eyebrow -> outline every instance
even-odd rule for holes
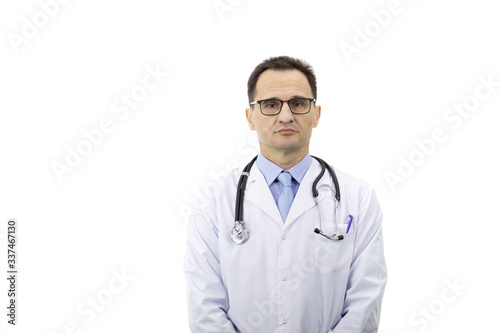
[[[289,99],[302,98],[307,98],[309,97],[305,97],[300,95],[295,95],[293,96]],[[279,98],[275,97],[268,97],[270,98],[266,98],[263,100],[275,99],[280,100]]]

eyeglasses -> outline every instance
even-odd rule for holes
[[[310,111],[311,107],[311,102],[315,102],[315,99],[309,98],[294,98],[287,101],[283,101],[278,99],[267,99],[255,101],[249,104],[251,105],[259,104],[262,115],[271,116],[276,115],[280,113],[284,103],[288,103],[290,110],[293,114],[306,114]]]

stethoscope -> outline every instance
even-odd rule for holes
[[[321,164],[321,171],[313,183],[312,188],[312,193],[319,212],[320,228],[315,228],[314,233],[321,235],[330,240],[340,240],[344,239],[344,235],[337,235],[338,230],[337,221],[337,212],[340,199],[340,191],[338,181],[335,173],[331,167],[324,161],[318,157],[312,156]],[[318,198],[319,194],[317,186],[318,183],[325,173],[326,168],[332,177],[335,189],[328,185],[324,184],[319,187],[327,187],[331,190],[335,197],[334,213],[335,229],[334,233],[330,235],[325,234],[322,230],[321,212]],[[245,167],[242,172],[238,182],[237,189],[235,211],[235,220],[234,225],[231,231],[231,238],[234,243],[239,245],[244,243],[248,240],[250,235],[249,231],[245,228],[243,220],[243,199],[249,172],[257,157],[256,155]]]

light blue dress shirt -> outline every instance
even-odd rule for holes
[[[259,153],[256,163],[259,169],[263,175],[275,201],[277,201],[283,189],[283,187],[276,178],[284,169],[283,169],[263,156],[262,153]],[[298,190],[299,186],[302,181],[312,162],[312,158],[309,151],[306,156],[296,165],[287,171],[292,175],[292,188],[295,196]]]

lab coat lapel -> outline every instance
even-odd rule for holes
[[[314,181],[321,171],[321,167],[319,163],[313,158],[312,163],[305,175],[300,185],[293,202],[286,220],[287,225],[291,223],[299,217],[306,211],[310,209],[315,206],[315,201],[312,194],[312,185]],[[317,185],[318,187],[322,184],[327,183],[331,181],[331,177],[327,170],[325,170],[325,173]],[[320,200],[323,200],[325,198],[320,196]]]
[[[274,220],[282,226],[283,225],[283,221],[279,212],[278,208],[264,177],[256,165],[253,165],[247,182],[244,200],[248,200],[254,204],[262,210]],[[245,220],[245,206],[243,209],[243,217]]]

